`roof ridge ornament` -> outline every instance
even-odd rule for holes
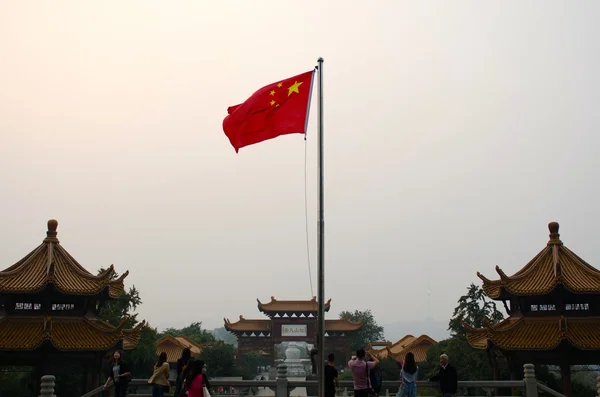
[[[561,280],[562,278],[562,272],[561,265],[559,259],[559,254],[558,252],[559,246],[555,244],[552,246],[553,256],[553,265],[554,275],[557,280]]]
[[[509,279],[510,279],[499,266],[500,265],[496,265],[495,269],[496,271],[499,275],[502,280]]]
[[[562,241],[560,240],[559,227],[559,223],[557,222],[550,222],[548,225],[549,233],[550,231],[549,237],[550,239],[547,244],[550,245],[563,245]]]
[[[44,240],[45,243],[50,242],[55,243],[59,243],[59,241],[57,237],[57,233],[58,221],[54,219],[50,219],[47,223],[47,236]]]

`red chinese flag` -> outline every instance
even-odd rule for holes
[[[304,134],[306,129],[314,71],[310,71],[296,76],[273,83],[258,90],[242,104],[228,107],[228,114],[223,121],[223,129],[237,153],[243,147],[254,144],[286,134],[298,133]]]

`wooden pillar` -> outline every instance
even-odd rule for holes
[[[521,372],[521,368],[523,368],[520,364],[520,363],[516,358],[511,355],[507,356],[507,361],[510,374],[510,380],[520,380],[522,379]],[[514,388],[511,388],[511,395],[516,395],[517,392],[518,394],[518,389]]]
[[[563,387],[563,394],[567,397],[573,397],[572,392],[571,380],[570,367],[569,363],[565,362],[562,362],[560,367],[561,369],[561,375]]]
[[[487,350],[488,357],[492,368],[492,372],[493,380],[497,381],[499,377],[499,371],[498,367],[497,356],[495,351],[493,348]],[[500,395],[499,390],[498,388],[494,388],[494,394],[496,395]]]
[[[236,357],[236,364],[237,368],[240,368],[242,364],[242,342],[240,341],[238,341],[238,345]]]
[[[89,360],[87,360],[82,363],[82,374],[81,385],[83,393],[87,393],[90,389],[89,389],[91,381],[88,377],[89,377],[90,371],[90,364]]]

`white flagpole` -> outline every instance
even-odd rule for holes
[[[317,344],[319,361],[317,366],[318,370],[318,397],[325,397],[325,359],[326,355],[325,348],[325,321],[324,317],[325,313],[324,307],[325,297],[324,256],[324,178],[323,155],[323,133],[324,129],[323,120],[323,65],[324,61],[321,56],[318,60],[319,83],[318,100],[318,229],[317,233],[318,239],[318,314],[317,318],[318,322]]]

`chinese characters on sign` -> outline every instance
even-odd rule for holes
[[[282,325],[282,336],[285,337],[306,337],[307,335],[307,325]]]

